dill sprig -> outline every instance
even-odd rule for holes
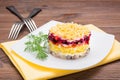
[[[32,35],[34,34],[28,35],[28,38],[27,36],[28,40],[29,41],[25,42],[26,47],[25,47],[24,51],[32,52],[36,53],[37,56],[36,57],[42,60],[46,59],[48,55],[47,56],[46,51],[48,40],[48,35],[46,34],[44,34],[41,32],[40,31],[38,35]]]

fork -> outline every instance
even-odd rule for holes
[[[36,29],[37,29],[37,27],[34,21],[30,18],[24,18],[22,17],[14,6],[10,6],[9,8],[13,14],[15,14],[19,19],[25,23],[31,33],[33,31]],[[39,7],[38,10],[40,9],[41,10]]]
[[[19,21],[13,24],[9,34],[8,39],[15,39],[19,36],[18,35],[24,24],[25,23]]]
[[[9,38],[16,39],[20,31],[24,24],[24,22],[19,22],[21,21],[17,22],[14,24],[13,25],[10,31],[8,38],[11,39]],[[29,20],[32,21],[33,24],[35,24],[33,20],[31,18],[32,18],[40,12],[42,10],[39,8],[34,8],[33,10],[27,18],[27,20],[31,19]],[[16,15],[18,18],[23,21],[22,19],[24,18],[22,17],[14,6],[9,6],[7,7],[6,7],[9,11]],[[32,29],[28,27],[28,28],[30,31],[30,32],[36,29],[37,28],[34,28]],[[19,16],[20,17],[18,17],[18,16]]]

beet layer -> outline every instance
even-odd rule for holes
[[[89,44],[89,42],[91,34],[90,33],[87,37],[86,34],[83,38],[77,39],[79,40],[70,41],[63,39],[58,36],[56,36],[52,33],[50,33],[48,37],[49,40],[55,44],[60,44],[71,45],[84,44],[82,43]]]

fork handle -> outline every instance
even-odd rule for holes
[[[39,8],[34,8],[30,14],[29,14],[28,18],[32,18],[36,15],[41,11],[43,11]]]
[[[7,9],[12,13],[16,15],[22,22],[23,18],[24,17],[22,17],[14,6],[7,6],[6,9]]]

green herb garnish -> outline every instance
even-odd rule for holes
[[[41,32],[40,31],[38,35],[32,35],[34,34],[28,35],[28,40],[29,41],[25,42],[26,48],[25,47],[24,51],[32,52],[36,53],[37,56],[36,57],[42,60],[46,59],[48,55],[46,54],[46,50],[48,43],[48,35],[44,34]]]

